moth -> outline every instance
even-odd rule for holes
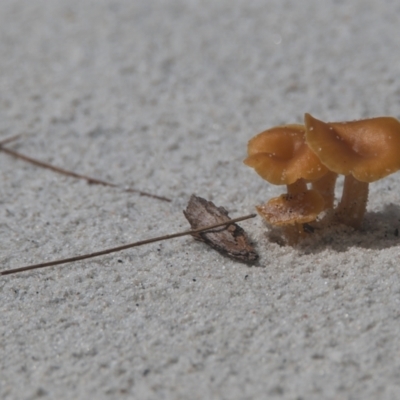
[[[227,256],[233,259],[247,263],[253,263],[258,260],[259,256],[253,246],[249,241],[245,232],[241,227],[234,223],[220,227],[214,229],[191,234],[195,239],[205,243],[222,254]],[[228,211],[222,207],[218,207],[212,202],[195,195],[192,195],[186,208],[183,212],[190,224],[192,229],[196,230],[206,226],[212,225],[217,223],[229,221]]]

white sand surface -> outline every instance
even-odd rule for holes
[[[92,185],[33,166],[0,153],[0,270],[97,250],[189,228],[182,213],[192,192],[228,209],[233,218],[253,211],[255,206],[282,192],[284,188],[270,185],[243,164],[248,139],[266,128],[285,123],[301,123],[305,111],[325,121],[357,119],[381,115],[400,117],[400,3],[388,0],[317,1],[261,0],[1,0],[0,5],[0,139],[19,133],[26,134],[11,148],[68,169],[171,198],[169,203],[112,188]],[[187,237],[59,267],[0,277],[0,398],[5,399],[268,399],[398,399],[400,395],[400,238],[394,234],[400,229],[400,172],[372,184],[367,213],[360,232],[340,227],[320,231],[295,248],[268,241],[267,228],[259,218],[241,223],[256,244],[260,257],[259,266],[242,265]]]

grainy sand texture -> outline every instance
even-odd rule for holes
[[[232,217],[254,212],[254,206],[282,193],[285,188],[268,184],[243,163],[248,139],[264,129],[286,123],[302,123],[305,111],[324,121],[342,121],[385,115],[400,117],[400,2],[385,0],[318,1],[260,0],[1,0],[0,5],[0,139],[23,133],[22,137],[8,147],[67,169],[170,198],[170,203],[109,187],[94,185],[30,165],[0,152],[0,270],[103,249],[190,228],[182,212],[193,192],[227,209]],[[5,399],[293,399],[398,399],[400,391],[400,172],[370,185],[368,209],[360,231],[338,226],[317,231],[297,246],[282,246],[274,240],[260,217],[240,223],[255,244],[260,256],[259,264],[251,267],[226,258],[189,236],[63,266],[0,277],[0,398]],[[336,194],[339,199],[344,179],[339,179]]]

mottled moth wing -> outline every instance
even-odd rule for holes
[[[230,225],[221,227],[191,235],[196,239],[204,242],[219,252],[236,260],[248,263],[252,263],[258,259],[258,255],[254,248],[249,242],[246,233],[241,227],[234,223]],[[222,222],[229,221],[228,211],[224,208],[215,206],[215,204],[200,197],[192,195],[186,208],[183,212],[190,224],[192,229],[197,229]]]

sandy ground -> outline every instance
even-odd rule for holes
[[[283,192],[283,187],[269,185],[243,164],[248,139],[265,128],[285,123],[301,123],[305,111],[323,120],[348,120],[383,115],[400,116],[400,5],[396,1],[358,0],[342,1],[150,0],[2,0],[0,4],[0,139],[23,132],[24,136],[11,148],[72,170],[171,198],[170,203],[113,188],[93,185],[38,168],[0,153],[0,250],[1,270],[106,248],[189,228],[182,213],[192,192],[225,207],[233,217],[254,211],[254,206]],[[282,246],[268,239],[268,230],[260,218],[241,223],[257,246],[261,262],[252,268],[231,260],[189,237],[155,244],[96,259],[0,278],[0,398],[5,399],[97,399],[120,398],[161,399],[398,399],[400,388],[400,277],[399,269],[400,175],[396,173],[372,185],[368,210],[360,232],[340,227],[319,231],[297,247]],[[338,181],[337,196],[341,193],[342,180]]]

